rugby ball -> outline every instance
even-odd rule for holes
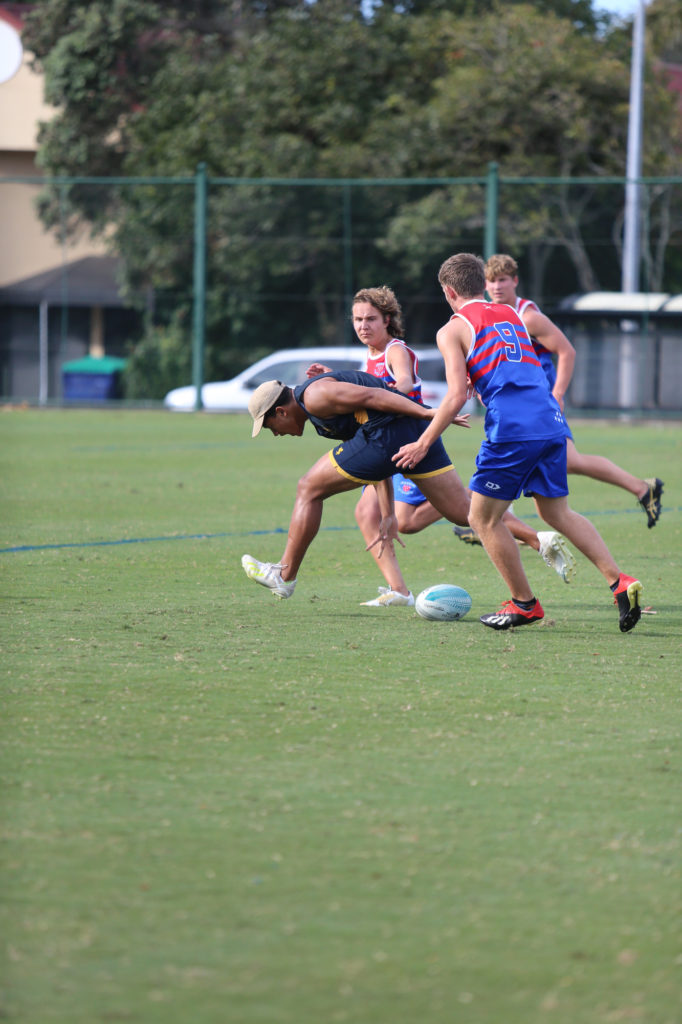
[[[417,597],[415,603],[415,610],[423,619],[439,621],[453,621],[463,618],[471,608],[472,600],[468,592],[459,586],[447,584],[438,584],[423,590]]]

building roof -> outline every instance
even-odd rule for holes
[[[634,293],[614,292],[592,292],[583,294],[570,296],[559,303],[562,310],[603,313],[608,312],[620,313],[633,312],[651,312],[661,309],[671,297],[669,293],[638,292]]]
[[[119,293],[118,276],[121,262],[119,258],[111,256],[93,256],[80,259],[23,279],[0,288],[0,305],[37,305],[44,301],[51,305],[64,305],[76,307],[104,306],[121,307],[127,305]]]

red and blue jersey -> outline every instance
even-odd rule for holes
[[[556,379],[556,369],[552,357],[552,353],[546,348],[534,337],[530,336],[531,342],[548,379],[550,391],[553,389]],[[541,312],[536,303],[530,300],[517,297],[515,303],[515,309],[521,318],[525,310],[530,309]]]
[[[395,345],[402,346],[409,355],[412,366],[412,372],[415,383],[413,388],[406,395],[422,404],[421,380],[418,374],[418,359],[415,353],[400,339],[392,339],[387,345],[383,353],[374,358],[367,356],[367,372],[391,385],[396,383],[396,379],[391,373],[386,364],[386,358],[390,348]]]
[[[487,439],[492,442],[560,437],[564,435],[564,420],[558,404],[549,391],[545,372],[521,318],[511,306],[474,299],[466,303],[454,316],[468,324],[471,332],[471,344],[466,357],[467,372],[486,409],[485,428]]]

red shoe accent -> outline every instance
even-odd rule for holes
[[[620,573],[618,585],[614,592],[614,601],[619,607],[619,627],[622,632],[630,631],[637,623],[641,617],[640,598],[643,589],[640,581]]]
[[[481,623],[497,630],[504,630],[542,620],[544,616],[544,611],[537,598],[531,610],[522,609],[511,599],[504,603],[499,612],[485,615],[480,617]]]

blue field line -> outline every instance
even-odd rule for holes
[[[188,540],[209,540],[230,537],[246,537],[285,534],[289,531],[281,526],[269,529],[251,530],[239,532],[229,531],[214,533],[177,534],[161,536],[132,538],[125,538],[114,540],[86,541],[49,544],[21,545],[0,549],[0,554],[4,554],[63,549],[101,547]],[[642,514],[640,509],[601,510],[582,513],[589,519],[601,516],[628,515],[633,513]],[[344,526],[322,526],[319,532],[335,532],[359,529],[355,524]],[[537,513],[523,513],[523,520],[538,519]],[[666,513],[681,512],[682,508],[666,508]],[[446,520],[432,525],[439,526],[450,526]]]

